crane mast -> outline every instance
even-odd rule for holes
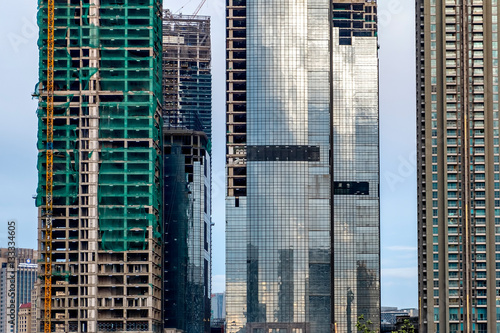
[[[51,290],[52,282],[52,224],[53,202],[53,122],[54,100],[54,0],[48,0],[47,37],[47,80],[46,84],[47,96],[46,110],[47,134],[46,161],[46,200],[45,217],[46,219],[44,245],[45,258],[44,273],[45,278],[44,309],[44,333],[51,333],[51,306],[52,294]]]

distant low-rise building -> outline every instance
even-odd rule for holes
[[[395,326],[395,331],[399,331],[402,327],[404,324],[405,320],[409,320],[410,324],[415,328],[415,332],[418,332],[419,330],[419,323],[418,316],[411,316],[408,315],[404,316],[398,316],[397,319]]]
[[[418,315],[418,310],[413,308],[399,309],[396,307],[383,307],[381,313],[381,322],[384,323],[395,325],[397,321],[397,317],[400,316],[417,317]]]
[[[418,309],[412,308],[399,309],[396,307],[382,307],[381,314],[381,333],[390,333],[398,331],[402,326],[407,318],[418,333]]]
[[[224,322],[221,323],[221,324],[216,327],[212,326],[211,329],[210,333],[223,333],[224,331]]]
[[[18,323],[17,332],[20,333],[31,333],[31,303],[25,303],[27,304],[23,304],[19,307],[18,318]]]

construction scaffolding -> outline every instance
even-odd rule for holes
[[[53,184],[52,291],[51,332],[124,332],[128,331],[161,332],[161,288],[162,184],[163,162],[161,158],[163,120],[162,115],[162,3],[157,0],[54,0],[54,15],[53,170]],[[39,48],[39,80],[35,94],[39,97],[38,118],[39,126],[37,147],[39,151],[37,164],[39,175],[36,203],[39,208],[39,239],[46,239],[46,211],[48,186],[46,181],[47,169],[48,93],[46,84],[48,69],[47,56],[48,0],[38,0]],[[44,308],[39,308],[37,318],[44,318]],[[40,276],[44,272],[46,260],[42,258]],[[39,297],[44,298],[44,286],[40,285]],[[42,254],[46,245],[41,243]]]

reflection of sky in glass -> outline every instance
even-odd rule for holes
[[[275,328],[302,329],[315,333],[330,332],[331,314],[331,242],[330,107],[334,113],[334,180],[369,182],[371,191],[369,196],[338,196],[334,199],[335,207],[335,320],[340,331],[354,331],[357,314],[366,313],[375,323],[380,320],[375,314],[379,305],[378,154],[377,56],[376,38],[353,39],[353,45],[338,46],[338,36],[334,43],[338,50],[329,55],[330,3],[324,0],[297,1],[257,0],[247,2],[246,16],[247,56],[247,145],[302,145],[320,147],[320,161],[260,161],[249,159],[247,163],[247,197],[227,198],[227,331],[250,333],[250,329],[268,329],[267,323],[280,324]],[[330,60],[334,63],[333,77],[333,99],[330,90]],[[374,307],[371,313],[356,308],[367,304]]]
[[[354,332],[357,317],[362,314],[377,325],[379,321],[380,293],[379,258],[379,200],[378,185],[379,181],[378,138],[378,76],[377,42],[376,38],[352,38],[352,45],[338,45],[338,29],[333,29],[333,98],[334,154],[334,181],[369,181],[370,194],[366,196],[348,196],[338,195],[334,197],[334,239],[335,285],[334,289],[335,317],[339,331]]]
[[[254,1],[247,4],[247,113],[248,125],[252,133],[247,140],[247,144],[305,144],[307,140],[307,101],[306,97],[307,89],[307,15],[306,2],[290,1],[286,4],[280,4],[274,1]]]

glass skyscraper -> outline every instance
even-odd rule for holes
[[[418,152],[419,274],[420,322],[421,332],[500,332],[500,206],[500,191],[498,77],[498,12],[496,0],[420,0],[416,2],[417,24],[417,116]]]
[[[380,324],[379,182],[378,125],[378,65],[376,7],[374,2],[332,2],[325,0],[289,1],[279,0],[227,0],[227,136],[226,261],[226,332],[252,333],[275,332],[298,333],[355,332],[357,317],[363,314],[377,329]]]

